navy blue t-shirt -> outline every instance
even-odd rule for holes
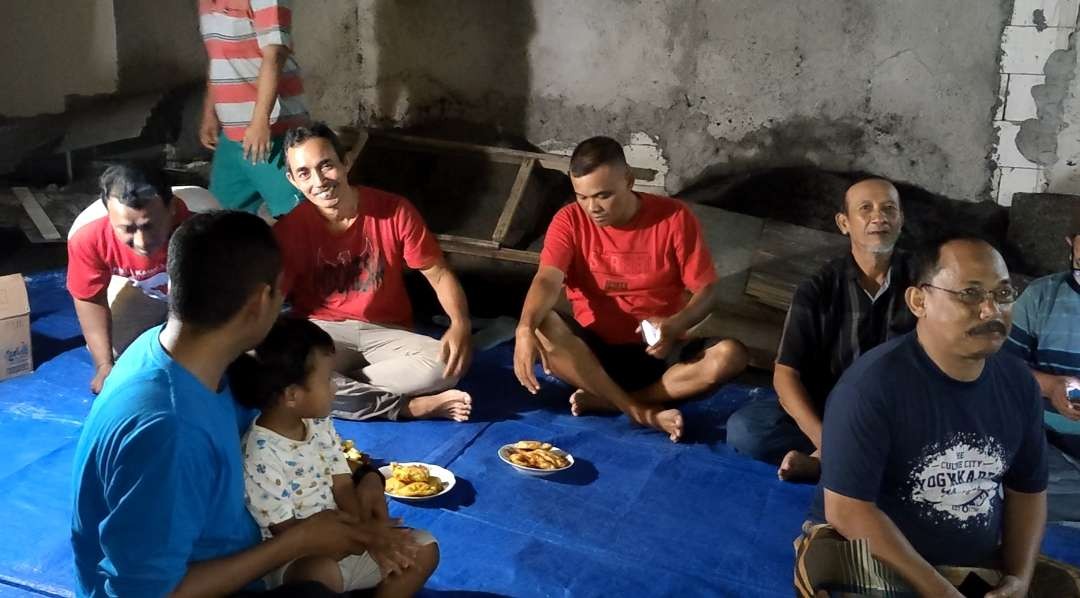
[[[1042,492],[1047,487],[1047,466],[1039,389],[1025,364],[1003,351],[989,357],[979,378],[971,382],[955,381],[938,368],[922,348],[914,332],[887,342],[862,356],[846,371],[829,397],[824,420],[821,475],[810,517],[823,522],[823,486],[835,493],[876,504],[893,521],[917,551],[932,565],[982,565],[997,555],[1003,516],[1003,486],[1024,493]]]

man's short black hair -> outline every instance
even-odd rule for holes
[[[595,136],[579,143],[571,155],[569,171],[571,177],[581,177],[589,174],[604,165],[628,167],[622,146],[618,142],[611,138],[603,136]]]
[[[949,232],[932,239],[919,247],[913,256],[914,282],[916,286],[930,284],[941,268],[940,264],[941,250],[944,245],[956,241],[967,241],[984,243],[1000,253],[993,241],[981,235],[969,232]]]
[[[229,383],[234,397],[241,405],[253,409],[266,410],[276,405],[287,388],[292,385],[304,385],[314,366],[313,354],[317,351],[325,355],[332,355],[335,351],[334,342],[328,333],[307,319],[289,316],[283,316],[278,319],[265,338],[250,354],[241,355],[229,368]]]
[[[131,164],[114,164],[107,167],[99,179],[99,189],[102,202],[107,205],[110,198],[114,198],[124,205],[133,209],[142,210],[156,197],[160,197],[164,205],[168,206],[173,196],[172,191],[161,169],[150,167],[142,167]]]
[[[327,140],[333,148],[339,160],[345,161],[345,154],[338,136],[329,126],[322,122],[315,122],[308,126],[300,126],[289,129],[285,135],[283,143],[283,150],[287,170],[291,171],[288,159],[288,150],[300,145],[313,138],[321,138]]]
[[[167,268],[170,279],[169,313],[182,322],[198,328],[211,329],[219,327],[235,316],[256,291],[266,284],[275,289],[282,267],[281,252],[269,225],[256,215],[237,211],[216,211],[192,216],[174,232],[169,242]]]

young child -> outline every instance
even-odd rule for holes
[[[305,319],[281,317],[259,347],[230,366],[230,384],[238,403],[262,411],[242,440],[247,507],[267,540],[300,520],[329,509],[341,509],[361,520],[389,519],[380,473],[368,464],[352,474],[339,445],[338,437],[329,415],[334,394],[332,380],[334,345],[330,335]],[[376,596],[410,596],[421,588],[438,563],[438,548],[433,537],[425,531],[412,530],[416,553],[410,566],[400,570],[400,556],[367,553],[340,558],[310,557],[291,562],[268,576],[267,583],[272,587],[292,581],[315,580],[338,592],[377,587]]]

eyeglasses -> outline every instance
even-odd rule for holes
[[[920,288],[928,287],[948,293],[958,298],[960,302],[970,306],[977,306],[983,304],[988,298],[992,298],[995,303],[999,305],[1005,305],[1013,303],[1017,300],[1019,293],[1016,288],[1010,286],[1006,286],[995,289],[969,288],[958,291],[935,286],[930,284],[920,284]]]

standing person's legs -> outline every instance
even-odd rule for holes
[[[399,415],[405,418],[419,419],[444,418],[460,421],[467,420],[471,412],[471,398],[467,393],[453,388],[460,377],[444,377],[446,365],[441,359],[441,341],[411,331],[358,321],[360,341],[359,349],[368,365],[360,371],[368,385],[403,398]]]
[[[557,313],[551,312],[545,318],[536,332],[550,368],[555,375],[569,384],[596,397],[601,397],[624,412],[635,422],[666,432],[674,443],[681,438],[683,428],[682,414],[676,409],[664,409],[643,403],[631,397],[607,372],[592,349],[570,327]]]
[[[279,218],[292,210],[303,198],[299,191],[287,180],[283,146],[283,137],[272,138],[272,149],[267,161],[254,164],[246,163],[249,179],[266,205],[271,215],[275,218]]]
[[[754,400],[734,412],[729,418],[726,424],[726,443],[738,452],[754,459],[775,465],[779,465],[786,454],[792,450],[808,453],[814,452],[815,448],[809,438],[804,435],[793,420],[784,410],[777,399],[770,398],[761,400]]]
[[[250,163],[244,158],[242,144],[231,140],[221,133],[212,160],[209,190],[216,198],[223,208],[246,211],[253,214],[257,213],[262,199],[249,174]]]

